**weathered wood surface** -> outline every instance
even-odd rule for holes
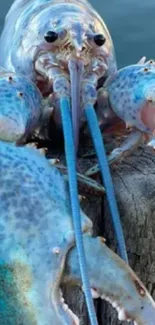
[[[155,212],[155,152],[149,147],[143,146],[137,150],[132,156],[126,158],[120,163],[112,167],[111,169],[121,216],[127,247],[130,265],[144,283],[153,297],[155,298]],[[107,244],[113,249],[115,249],[115,243],[109,214],[106,199],[89,195],[83,203],[83,207],[88,216],[92,218],[94,225],[94,231],[96,235],[103,235],[107,240]],[[80,289],[65,287],[64,292],[65,298],[73,311],[80,317],[81,325],[88,325],[89,323],[82,293]],[[98,299],[95,302],[99,324],[102,325],[117,325],[122,323],[117,320],[117,313],[106,303]],[[87,169],[85,159],[82,163],[83,169]],[[125,322],[122,324],[129,324]]]

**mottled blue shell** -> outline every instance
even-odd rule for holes
[[[109,96],[110,103],[113,110],[118,116],[128,124],[137,127],[139,130],[150,133],[152,131],[142,122],[141,117],[141,113],[147,102],[149,98],[152,98],[152,112],[154,116],[153,110],[155,113],[155,106],[154,102],[155,96],[155,67],[153,62],[150,61],[145,64],[141,64],[133,65],[126,67],[118,71],[114,77],[112,81],[107,82],[107,88]]]
[[[30,131],[35,127],[38,121],[41,114],[42,108],[42,95],[33,83],[25,77],[17,75],[13,73],[3,72],[3,70],[0,74],[0,139],[8,141],[16,141],[20,139],[24,136],[27,136]]]

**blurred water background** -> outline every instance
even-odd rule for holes
[[[135,63],[144,55],[149,59],[155,58],[155,0],[149,0],[145,1],[139,0],[91,0],[91,2],[98,11],[102,17],[105,21],[109,29],[113,39],[116,51],[117,60],[120,67],[130,64]],[[10,6],[14,2],[11,0],[1,0],[0,5],[0,29],[1,31],[4,22],[4,18]]]

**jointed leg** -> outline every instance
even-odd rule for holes
[[[126,156],[130,155],[143,141],[144,136],[143,136],[142,132],[138,131],[139,130],[134,130],[125,140],[119,148],[114,149],[108,157],[109,164],[111,165],[114,163],[116,163],[121,160]],[[98,164],[97,164],[85,172],[87,173],[84,174],[87,176],[92,176],[100,171],[100,168]]]

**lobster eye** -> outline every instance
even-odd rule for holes
[[[57,40],[58,38],[58,33],[57,33],[53,31],[48,31],[44,37],[45,40],[49,43],[51,43]]]
[[[105,43],[106,39],[105,38],[102,34],[98,34],[94,36],[94,42],[97,44],[95,45],[101,46]]]

